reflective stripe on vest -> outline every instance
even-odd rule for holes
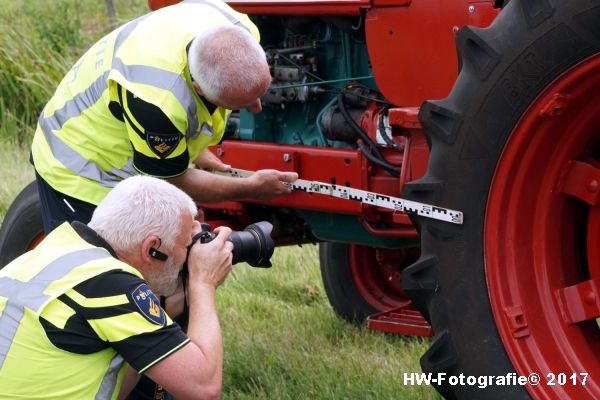
[[[62,278],[75,268],[89,261],[109,257],[108,251],[96,248],[92,249],[86,249],[67,254],[58,258],[46,266],[36,275],[28,281],[24,282],[7,277],[0,277],[0,295],[9,299],[0,317],[0,325],[2,329],[0,333],[0,368],[2,367],[25,311],[24,306],[38,313],[42,306],[52,297],[43,293],[53,282]]]
[[[91,261],[108,257],[109,253],[105,250],[97,248],[90,248],[77,251],[63,255],[49,264],[27,282],[5,277],[0,277],[0,296],[9,298],[0,318],[0,325],[2,329],[0,333],[0,367],[1,369],[25,312],[25,306],[39,314],[42,306],[52,297],[43,293],[52,283],[63,278],[75,268]],[[122,365],[123,358],[117,353],[113,358],[102,380],[95,398],[98,400],[110,398],[117,382],[118,373]]]
[[[165,90],[170,90],[187,112],[188,124],[186,135],[189,138],[195,131],[199,124],[196,104],[188,85],[184,78],[179,74],[154,67],[141,65],[126,65],[118,58],[113,59],[113,68],[120,72],[129,82],[150,85]],[[165,86],[164,82],[169,82],[169,87]]]
[[[200,4],[209,6],[217,10],[225,16],[231,23],[235,25],[239,25],[243,28],[250,32],[250,31],[246,26],[241,23],[241,21],[234,16],[228,13],[228,10],[224,9],[217,4],[206,0],[184,0],[184,2],[195,4]]]
[[[122,356],[118,354],[116,354],[111,361],[108,368],[106,373],[99,387],[98,393],[96,394],[95,399],[98,400],[109,399],[116,386],[118,374],[124,360]]]
[[[44,111],[38,121],[53,155],[58,160],[68,169],[75,174],[100,182],[104,186],[109,187],[113,187],[120,181],[134,174],[133,160],[131,157],[123,168],[119,169],[114,168],[109,172],[104,171],[95,164],[91,162],[67,145],[54,134],[53,130],[60,130],[65,123],[70,119],[78,116],[82,112],[96,102],[102,93],[106,88],[106,81],[109,71],[106,71],[103,75],[98,78],[92,85],[83,92],[79,94],[65,104],[62,108],[57,110],[49,117],[44,117]]]
[[[133,159],[129,158],[124,166],[120,168],[113,168],[109,171],[105,171],[93,162],[87,159],[62,141],[53,131],[59,131],[71,118],[75,118],[98,101],[108,86],[108,76],[111,70],[107,70],[87,88],[69,100],[59,109],[55,110],[53,114],[48,116],[41,115],[38,122],[54,158],[74,174],[100,183],[102,186],[112,188],[120,181],[137,173],[133,165]],[[114,55],[137,26],[151,14],[147,14],[127,24],[119,31],[114,43],[112,68],[122,74],[125,79],[133,83],[139,83],[170,91],[186,111],[188,123],[186,133],[187,138],[194,138],[199,125],[196,102],[185,78],[176,73],[151,66],[139,65],[127,65]],[[189,3],[205,5],[217,10],[233,24],[238,25],[250,32],[250,29],[226,9],[208,0],[185,0]],[[165,82],[171,82],[167,88]]]

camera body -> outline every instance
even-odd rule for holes
[[[233,243],[233,256],[232,265],[241,262],[245,262],[253,267],[268,268],[272,266],[270,259],[274,251],[274,243],[271,237],[273,225],[266,221],[262,221],[247,226],[243,231],[236,231],[231,234],[228,240]],[[213,240],[216,236],[212,231],[211,225],[205,223],[201,223],[201,231],[192,238],[192,242],[188,249],[188,258],[191,247],[198,241],[201,243],[207,243]]]
[[[193,237],[191,246],[189,247],[193,246],[198,240],[201,243],[207,243],[213,240],[216,236],[216,234],[212,233],[212,229],[210,225],[205,223],[201,223],[201,225],[202,231],[197,234]]]

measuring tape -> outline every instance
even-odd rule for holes
[[[297,179],[295,182],[286,184],[291,190],[319,194],[342,199],[356,201],[365,204],[381,207],[399,212],[411,213],[430,218],[457,224],[463,224],[463,213],[459,211],[449,209],[382,194],[322,182]],[[232,168],[232,169],[226,172],[212,172],[219,175],[228,176],[236,178],[243,178],[252,175],[253,171]]]

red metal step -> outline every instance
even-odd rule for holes
[[[407,335],[430,337],[433,336],[433,330],[430,324],[424,318],[419,311],[405,307],[398,308],[372,315],[367,318],[367,327],[372,330],[396,333]]]

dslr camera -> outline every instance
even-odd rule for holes
[[[247,226],[243,231],[234,231],[227,240],[233,243],[233,248],[232,252],[233,256],[232,265],[241,262],[245,262],[253,267],[268,268],[272,266],[270,259],[274,251],[274,243],[271,237],[271,233],[273,228],[272,224],[266,221],[262,221]],[[201,243],[207,243],[213,240],[217,236],[212,231],[211,225],[205,223],[201,223],[201,231],[192,238],[192,242],[188,249],[188,258],[191,247],[198,241]],[[184,269],[187,269],[187,258]]]

